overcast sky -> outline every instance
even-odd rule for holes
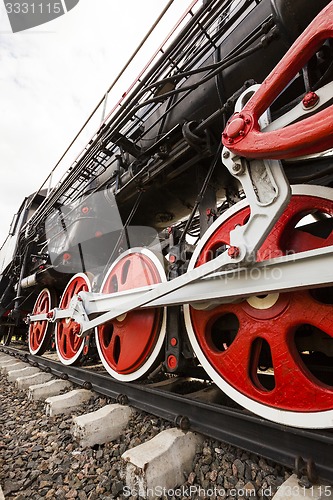
[[[0,147],[1,169],[0,196],[0,247],[7,235],[11,219],[25,197],[38,189],[110,85],[113,80],[168,2],[167,0],[80,0],[76,6],[66,14],[41,26],[13,34],[5,10],[4,3],[0,1],[0,103]],[[175,0],[163,24],[131,72],[127,72],[118,91],[113,98],[113,102],[131,85],[131,78],[139,73],[143,64],[152,54],[156,46],[190,4],[190,0]],[[113,103],[109,100],[108,107]]]

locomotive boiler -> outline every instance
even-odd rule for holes
[[[1,252],[0,310],[1,316],[0,338],[4,345],[16,338],[27,339],[31,353],[41,355],[53,345],[64,365],[79,364],[98,356],[111,377],[128,382],[144,378],[156,370],[210,379],[238,404],[259,415],[284,424],[310,428],[333,427],[332,229],[333,201],[332,124],[333,68],[332,39],[333,27],[333,2],[322,0],[203,0],[199,8],[193,10],[186,26],[167,43],[107,118],[60,182],[49,192],[42,190],[25,200]]]

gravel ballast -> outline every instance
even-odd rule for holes
[[[95,500],[110,498],[120,499],[127,498],[131,499],[139,498],[136,491],[129,491],[125,483],[125,465],[121,457],[124,452],[152,438],[165,429],[173,427],[171,423],[141,412],[134,412],[129,426],[117,441],[89,448],[80,448],[71,435],[72,415],[46,416],[44,403],[29,401],[26,392],[17,390],[14,385],[9,383],[5,375],[0,375],[0,425],[2,431],[0,435],[0,481],[6,500],[16,500],[49,498],[54,499],[68,499],[73,498]],[[210,439],[205,439],[202,446],[198,447],[193,463],[192,471],[184,476],[184,483],[171,491],[163,491],[163,486],[154,492],[155,498],[172,499],[185,499],[214,498],[224,500],[250,498],[260,500],[265,499],[270,500],[279,487],[291,473],[282,467],[254,455]],[[94,393],[91,400],[82,407],[81,411],[75,411],[75,416],[99,409],[111,401]]]

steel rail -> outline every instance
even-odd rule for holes
[[[67,366],[44,357],[35,356],[23,351],[7,346],[0,346],[0,351],[26,361],[61,378],[65,378],[76,384],[114,399],[119,403],[126,404],[173,422],[184,430],[190,429],[215,439],[264,457],[287,467],[298,470],[299,474],[305,474],[313,480],[317,478],[333,484],[333,433],[329,431],[306,430],[273,423],[242,410],[235,409],[213,403],[207,403],[193,399],[188,395],[180,395],[159,388],[133,383],[129,384],[112,379],[107,375],[76,367]],[[304,470],[300,470],[300,464],[304,464]]]

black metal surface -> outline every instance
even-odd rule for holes
[[[154,388],[144,385],[123,383],[112,379],[107,375],[80,368],[62,365],[58,362],[45,358],[38,357],[9,347],[0,347],[0,351],[26,360],[30,363],[37,363],[41,369],[49,369],[55,375],[61,378],[66,378],[78,385],[88,387],[95,391],[120,402],[128,404],[136,408],[177,423],[186,422],[190,429],[269,459],[293,469],[296,462],[313,463],[315,472],[319,479],[325,480],[333,484],[333,433],[326,431],[312,431],[289,427],[270,422],[241,410],[232,409],[219,405],[193,400],[189,397]]]

